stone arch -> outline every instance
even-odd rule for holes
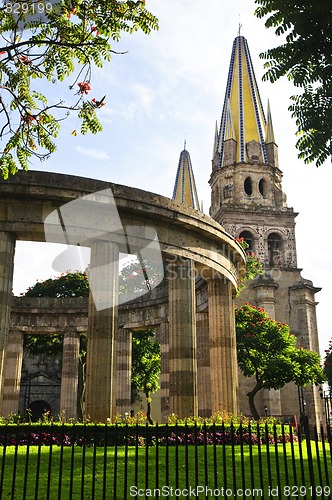
[[[284,263],[284,236],[280,231],[272,230],[267,234],[267,243],[266,241],[267,246],[268,266],[272,268],[275,267],[283,267]]]
[[[41,400],[37,400],[30,403],[29,407],[30,413],[30,417],[32,422],[35,422],[42,418],[44,415],[52,416],[51,407],[47,401]]]
[[[257,253],[259,236],[258,235],[254,229],[249,226],[243,226],[238,232],[238,233],[237,237],[242,238],[244,238],[247,243],[249,244],[249,248],[246,250]]]

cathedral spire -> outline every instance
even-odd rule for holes
[[[274,132],[272,122],[270,105],[268,100],[267,113],[266,133],[265,138],[265,144],[268,162],[277,168],[279,166],[278,155],[278,147],[275,142]]]
[[[172,199],[179,203],[186,205],[199,210],[199,204],[195,181],[192,166],[189,152],[186,149],[186,142],[185,140],[183,152],[181,152],[176,176],[173,194]]]
[[[230,161],[239,162],[258,161],[262,163],[268,163],[268,157],[265,145],[266,143],[267,125],[271,126],[268,132],[273,134],[271,121],[267,124],[248,47],[247,40],[239,34],[235,39],[233,45],[224,103],[218,138],[219,168],[228,165]],[[229,139],[233,139],[232,150],[235,156],[228,154],[226,143]]]
[[[271,114],[270,105],[269,101],[268,100],[267,111],[267,120],[266,129],[265,142],[266,144],[275,142],[274,133]]]

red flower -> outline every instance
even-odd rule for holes
[[[88,93],[91,89],[91,88],[88,82],[78,82],[79,90],[82,94],[88,94]]]
[[[21,55],[19,58],[22,63],[27,65],[32,63],[31,62],[31,61],[28,56],[24,55]]]
[[[93,98],[91,102],[92,102],[92,104],[95,108],[99,108],[105,105],[105,102],[103,102],[105,97],[100,101],[97,101],[96,98]]]
[[[76,7],[72,7],[70,11],[67,15],[68,18],[72,16],[70,15],[75,15],[76,13]]]
[[[29,114],[25,115],[25,116],[21,118],[21,122],[22,121],[26,123],[33,122],[31,121],[35,120],[35,117],[32,115]]]
[[[97,26],[92,26],[91,28],[91,32],[96,32],[97,37],[100,33],[96,27]]]

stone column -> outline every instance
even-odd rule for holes
[[[229,413],[238,414],[238,408],[237,394],[238,384],[238,373],[236,347],[234,304],[232,296],[231,284],[222,277],[208,279],[209,332],[210,336],[210,359],[211,381],[211,407],[212,413],[219,411],[225,411]]]
[[[275,319],[275,305],[276,301],[275,294],[275,290],[280,287],[273,279],[264,275],[263,277],[259,277],[257,284],[252,287],[255,291],[255,298],[256,306],[264,309],[272,319]]]
[[[195,289],[195,269],[192,261],[183,259],[169,265],[169,274],[168,278],[169,294],[169,396],[170,412],[177,414],[180,418],[190,416],[197,415],[198,411],[197,398],[197,362],[196,339],[196,312]]]
[[[161,407],[161,418],[164,423],[167,417],[170,413],[169,402],[169,326],[167,320],[167,318],[163,318],[163,321],[158,328],[156,334],[156,340],[160,342],[161,348],[161,371],[160,375]]]
[[[65,414],[67,418],[77,419],[78,391],[78,379],[79,361],[80,339],[79,334],[75,332],[64,333],[63,345],[62,366],[61,384],[60,405],[60,411],[65,410]]]
[[[99,241],[92,244],[91,253],[91,269],[89,275],[90,289],[88,321],[86,383],[86,415],[94,422],[105,422],[115,414],[115,392],[116,382],[115,349],[117,322],[118,278],[118,249],[114,243]]]
[[[0,232],[0,413],[2,413],[2,400],[4,380],[4,372],[5,354],[10,321],[10,313],[12,290],[14,260],[15,244],[15,238],[12,234],[4,232]]]
[[[257,284],[253,286],[256,296],[256,306],[264,309],[272,319],[276,319],[276,314],[275,307],[276,301],[275,294],[275,290],[279,288],[279,285],[270,277],[264,275],[259,277]],[[278,416],[282,414],[281,395],[280,390],[271,390],[263,390],[263,399],[261,408],[258,410],[261,415],[264,415],[264,408],[266,405],[268,415],[273,415]]]
[[[297,341],[297,347],[302,347],[319,353],[319,344],[316,311],[316,305],[315,294],[322,289],[314,287],[311,281],[303,279],[300,283],[289,288],[290,310],[290,326],[292,331],[296,333]],[[304,392],[306,405],[306,413],[309,419],[310,425],[319,427],[324,420],[324,413],[323,400],[320,398],[317,387],[310,384],[304,388]]]
[[[22,363],[23,355],[23,334],[19,331],[10,331],[7,344],[6,353],[4,375],[3,397],[2,406],[2,416],[7,417],[11,414],[17,414],[19,409],[19,399]]]
[[[117,393],[116,408],[117,412],[123,416],[126,412],[130,414],[131,404],[131,380],[132,358],[132,335],[131,330],[120,328],[117,331]]]
[[[198,415],[205,418],[211,416],[211,380],[210,357],[209,321],[208,311],[205,311],[197,313],[197,359],[198,387],[197,385],[198,393]]]

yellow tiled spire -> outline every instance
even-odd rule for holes
[[[186,149],[186,141],[184,145],[184,150],[181,152],[176,176],[174,190],[172,199],[180,203],[191,207],[199,210],[199,204],[195,181],[192,166],[189,152]]]
[[[259,145],[258,148],[260,152],[258,160],[263,163],[267,163],[268,159],[265,145],[267,136],[270,140],[273,134],[271,116],[267,124],[265,117],[250,55],[247,41],[244,37],[239,35],[235,39],[233,45],[224,103],[218,138],[214,153],[219,153],[219,167],[224,166],[224,142],[229,139],[236,141],[236,148],[234,161],[239,162],[252,161],[248,156],[247,145],[253,141]]]

